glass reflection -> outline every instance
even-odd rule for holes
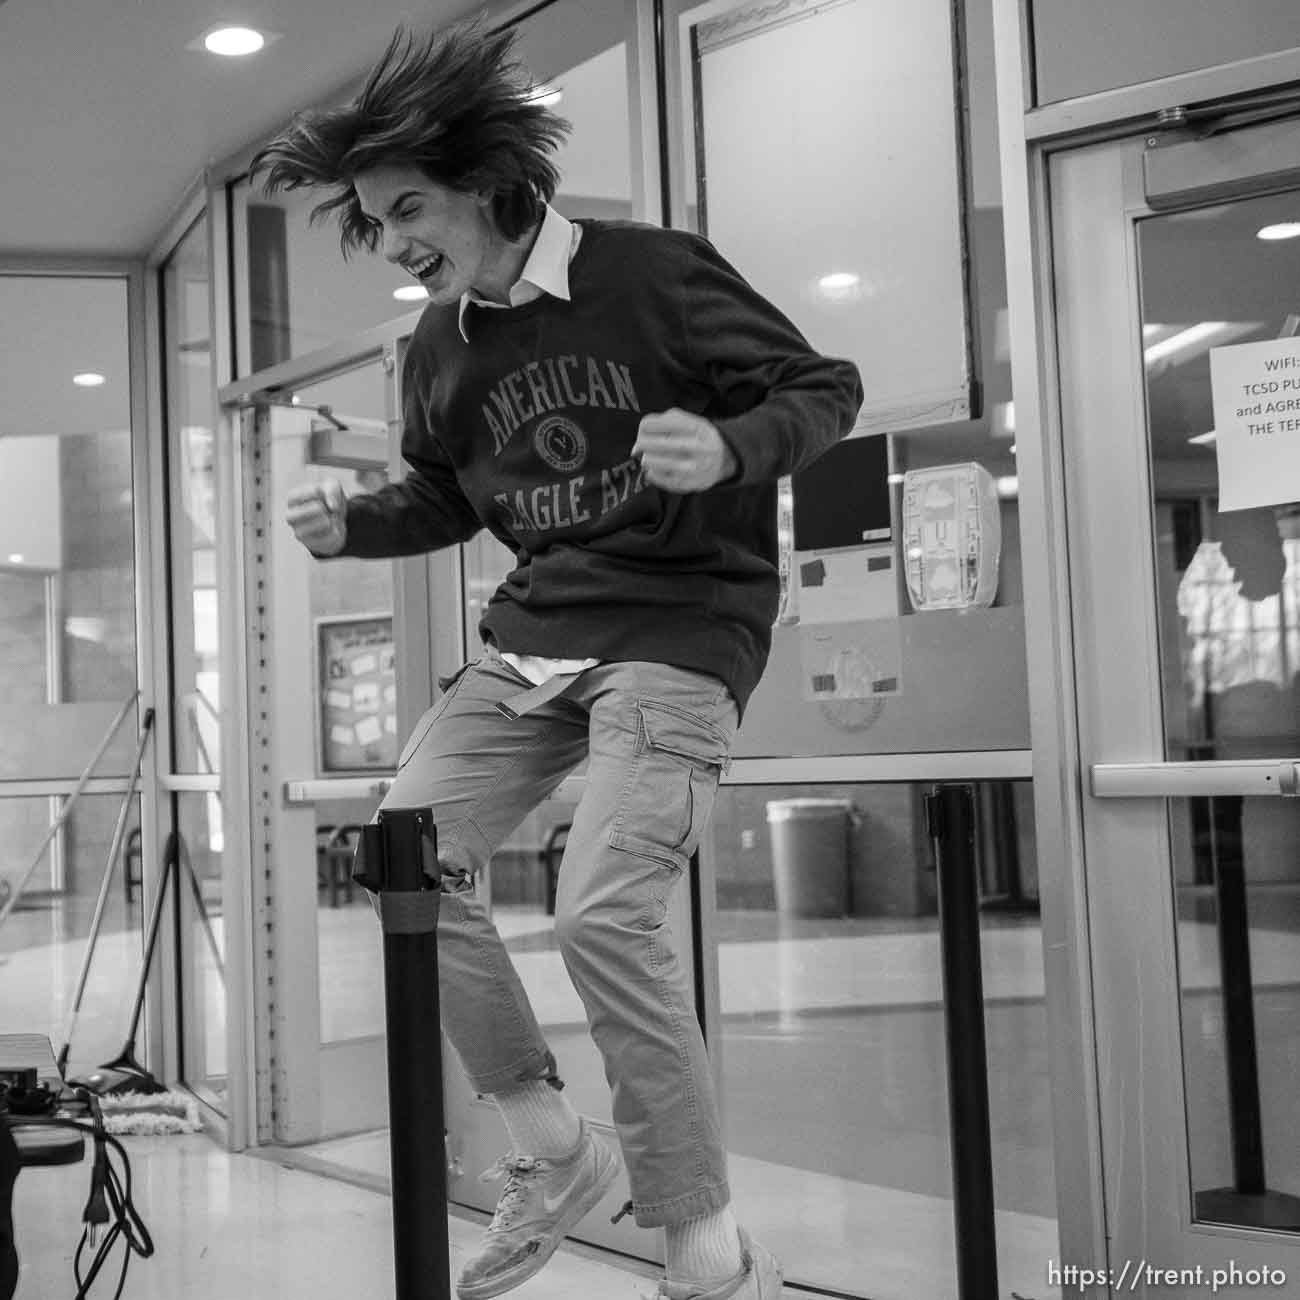
[[[218,599],[216,577],[216,489],[215,448],[212,424],[212,364],[209,334],[210,275],[206,214],[184,236],[163,268],[164,323],[172,542],[172,647],[174,682],[174,739],[177,771],[209,775],[219,770],[221,704],[218,653]]]
[[[266,196],[242,180],[231,185],[235,265],[248,268],[234,283],[237,372],[240,376],[315,350],[411,312],[419,304],[393,297],[396,290],[411,287],[411,276],[377,255],[359,255],[346,262],[340,254],[338,227],[334,222],[310,224],[309,213],[319,199],[297,193]]]
[[[136,688],[136,636],[133,466],[126,282],[120,277],[0,276],[0,391],[6,394],[5,427],[0,449],[0,678],[11,707],[0,736],[0,779],[30,780],[78,777],[115,713]],[[125,774],[135,747],[127,729],[120,731],[98,774]],[[105,381],[89,388],[75,383],[73,376],[93,370]]]
[[[393,565],[353,559],[317,562],[284,531],[273,544],[286,547],[284,580],[303,584],[306,619],[291,627],[279,606],[277,634],[292,640],[292,654],[320,676],[313,694],[320,713],[315,717],[282,717],[277,724],[294,732],[294,750],[285,777],[349,775],[359,762],[378,779],[395,769],[397,752],[395,683],[331,678],[325,629],[328,624],[334,648],[351,627],[366,637],[394,612]],[[314,804],[314,850],[318,900],[317,921],[320,987],[320,1029],[322,1044],[383,1033],[382,961],[374,914],[351,880],[351,858],[359,828],[374,816],[375,798],[322,797]],[[296,408],[272,409],[272,501],[282,502],[293,486],[335,477],[349,496],[381,487],[388,477],[387,376],[375,362],[295,392]],[[345,425],[346,447],[336,446],[337,422]],[[338,711],[332,714],[331,697],[340,699]],[[332,420],[319,413],[328,406]]]
[[[0,867],[0,906],[13,895],[32,862],[38,864],[0,929],[0,1032],[48,1035],[56,1053],[68,1047],[68,1076],[81,1078],[119,1055],[128,1029],[131,996],[140,978],[142,925],[139,802],[134,796],[127,806],[117,856],[109,856],[126,789],[121,794],[82,794],[70,810],[56,845],[39,852],[55,817],[64,811],[62,799],[54,808],[46,797],[0,798],[0,815],[6,828],[6,859]],[[86,970],[87,977],[79,1008],[74,1007],[79,975],[87,959],[97,898],[107,878],[105,906]],[[55,850],[62,862],[59,880],[50,871]]]
[[[182,921],[182,978],[185,990],[183,1030],[184,1078],[220,1111],[226,1113],[228,1086],[227,1021],[228,1003],[224,969],[226,951],[222,883],[223,843],[220,803],[216,796],[187,792],[176,796],[180,875],[168,887],[177,890]]]
[[[822,458],[831,483],[806,492],[809,512],[857,511],[859,530],[802,547],[797,540],[799,483],[782,482],[777,505],[783,596],[768,668],[738,739],[737,755],[754,757],[1029,748],[1014,405],[1011,389],[999,169],[993,115],[990,17],[977,5],[968,10],[962,70],[971,87],[970,200],[964,211],[973,355],[983,407],[960,419],[959,403],[925,402],[906,419],[879,417],[873,428],[889,427],[887,452],[867,457],[842,444]],[[912,315],[939,262],[927,255],[925,272],[861,264],[864,228],[884,215],[872,187],[844,181],[843,152],[833,130],[777,129],[754,136],[753,121],[771,111],[763,77],[744,77],[731,57],[741,45],[784,77],[783,52],[818,41],[817,56],[795,61],[819,78],[810,97],[843,83],[843,98],[860,92],[843,70],[844,45],[833,22],[800,23],[797,39],[779,12],[716,0],[673,0],[665,9],[672,39],[667,71],[674,169],[674,223],[707,234],[754,284],[770,294],[816,346],[852,357],[868,377],[879,372],[884,346],[865,344],[884,321]],[[915,510],[941,475],[973,483],[986,502],[977,531]],[[755,223],[745,218],[755,166],[786,181],[798,174],[808,181],[773,200],[788,219]],[[907,350],[906,364],[917,364],[916,384],[902,384],[913,397],[933,383],[939,335],[930,330],[927,347]],[[795,227],[815,232],[796,275],[781,233]],[[901,250],[921,225],[891,231],[878,245]],[[870,500],[877,488],[887,494],[884,520]],[[962,306],[955,296],[945,324],[958,322]],[[932,205],[922,204],[915,221],[933,219]],[[848,23],[853,5],[835,11]],[[880,462],[864,476],[862,461]],[[974,598],[958,601],[963,586]]]
[[[723,786],[714,817],[710,854],[716,878],[721,1017],[711,1050],[721,1055],[724,1105],[735,1200],[754,1232],[784,1258],[789,1280],[883,1300],[949,1297],[955,1285],[945,1046],[934,866],[918,785]],[[1028,782],[992,782],[977,786],[985,1008],[1000,1273],[1009,1285],[1033,1295],[1041,1289],[1041,1263],[1056,1247],[1055,1195],[1042,963],[1031,796]]]
[[[1300,643],[1297,567],[1300,557],[1300,503],[1288,502],[1222,509],[1211,359],[1217,349],[1256,344],[1285,348],[1300,328],[1294,285],[1300,281],[1300,245],[1258,239],[1258,231],[1284,220],[1294,209],[1294,196],[1275,195],[1150,219],[1139,224],[1143,332],[1166,755],[1175,761],[1290,757],[1300,752],[1300,698],[1296,677]],[[1300,947],[1299,814],[1291,801],[1218,797],[1169,801],[1173,903],[1176,908],[1191,1192],[1196,1217],[1202,1221],[1300,1229],[1300,1152],[1293,1138],[1300,1121],[1293,1084],[1300,1058]]]

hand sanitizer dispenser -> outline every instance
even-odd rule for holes
[[[947,610],[990,606],[996,594],[1000,548],[1000,509],[994,477],[982,466],[973,462],[910,470],[904,474],[902,491],[903,557],[907,588],[916,611]]]

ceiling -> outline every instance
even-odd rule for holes
[[[0,257],[70,255],[137,258],[151,250],[204,166],[247,148],[280,126],[298,109],[323,101],[352,85],[381,52],[399,22],[432,28],[482,9],[507,17],[526,8],[522,3],[475,4],[473,0],[369,0],[362,6],[354,0],[3,0],[0,7]],[[189,46],[220,22],[236,22],[279,34],[262,52],[243,59],[222,58]]]

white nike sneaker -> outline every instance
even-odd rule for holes
[[[686,1284],[661,1281],[654,1297],[645,1300],[779,1300],[782,1294],[783,1269],[774,1256],[758,1243],[754,1242],[742,1226],[739,1231],[742,1254],[742,1269],[735,1277],[715,1288],[704,1291]]]
[[[507,1181],[478,1254],[467,1263],[456,1285],[460,1300],[487,1300],[513,1289],[537,1273],[551,1257],[563,1239],[598,1202],[618,1174],[619,1158],[582,1120],[579,1141],[572,1155],[558,1158],[513,1155],[501,1158],[485,1177],[506,1175]]]

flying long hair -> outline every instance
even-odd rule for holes
[[[516,55],[514,30],[490,32],[481,19],[421,38],[400,26],[354,101],[339,108],[303,110],[253,158],[251,176],[264,172],[266,192],[324,187],[333,191],[310,212],[313,223],[337,212],[344,257],[359,248],[374,251],[380,230],[362,211],[353,182],[358,173],[380,166],[411,166],[450,190],[491,192],[493,217],[505,238],[518,239],[538,221],[561,179],[551,156],[570,130],[570,123],[537,102],[530,75]]]

